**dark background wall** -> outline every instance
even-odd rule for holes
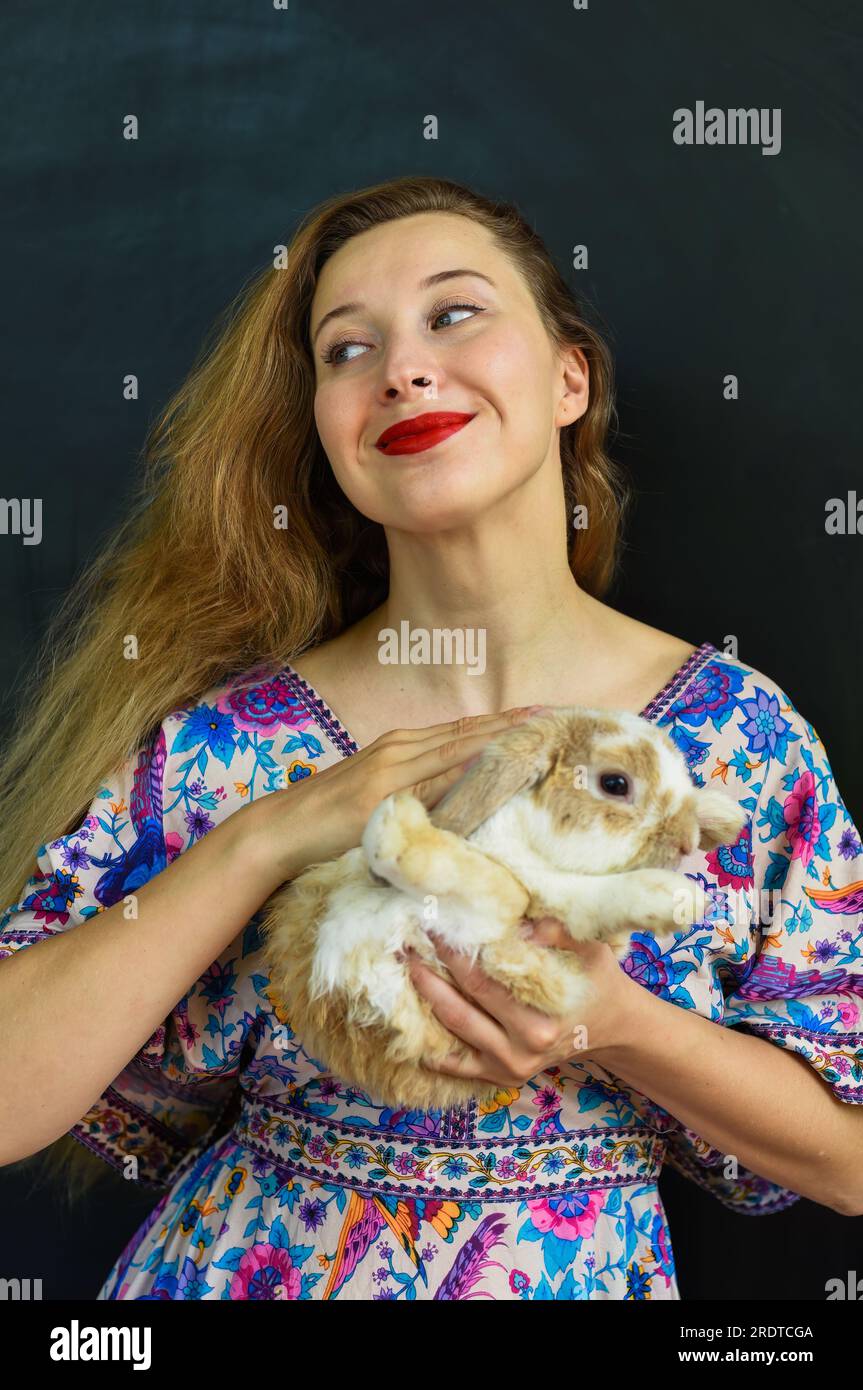
[[[0,690],[4,699],[66,587],[120,518],[147,423],[183,378],[213,317],[290,234],[298,217],[324,197],[407,172],[437,172],[517,202],[545,239],[571,283],[599,310],[616,355],[623,458],[638,489],[623,580],[612,605],[694,643],[737,637],[740,657],[776,679],[822,736],[851,815],[863,827],[863,762],[860,723],[863,534],[826,535],[825,502],[860,486],[859,443],[860,12],[845,0],[752,0],[591,3],[579,12],[566,0],[440,0],[424,8],[386,0],[291,0],[285,11],[264,0],[156,0],[125,7],[108,0],[5,0],[0,19],[0,66],[7,131],[3,202],[3,443],[0,495],[43,498],[42,544],[0,534]],[[739,1217],[670,1172],[662,1179],[684,1298],[823,1298],[825,1279],[861,1265],[861,1222],[806,1202],[771,1218]],[[67,1218],[19,1172],[0,1172],[0,1273],[43,1278],[46,1297],[91,1296],[153,1200],[113,1182],[97,1202]],[[751,146],[678,146],[672,139],[673,111],[705,106],[781,108],[781,151],[773,156]],[[139,376],[140,400],[124,401],[121,378]],[[589,247],[589,270],[572,270],[572,246]],[[139,116],[139,140],[122,139],[123,116]],[[723,400],[725,374],[739,377],[739,400]],[[439,139],[422,138],[427,114],[439,117]]]

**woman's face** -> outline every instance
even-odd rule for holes
[[[311,307],[310,328],[316,376],[315,419],[321,441],[341,489],[364,516],[397,529],[427,532],[464,525],[528,482],[542,467],[560,473],[558,429],[583,415],[588,403],[588,365],[576,347],[559,357],[549,338],[527,286],[485,228],[455,213],[423,213],[380,225],[351,239],[324,264]],[[382,432],[394,424],[432,411],[471,415],[468,424],[418,452],[389,452],[376,444]],[[423,280],[455,270],[461,273],[424,286]],[[354,306],[323,323],[329,312],[345,305]]]

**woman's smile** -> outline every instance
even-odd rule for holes
[[[404,454],[421,452],[433,447],[461,429],[474,418],[475,413],[447,412],[428,412],[395,423],[382,433],[375,445],[384,454]]]

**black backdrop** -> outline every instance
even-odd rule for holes
[[[616,356],[622,438],[615,452],[630,467],[637,490],[623,582],[609,599],[616,608],[695,643],[737,637],[740,657],[776,679],[820,733],[852,816],[863,827],[860,721],[863,534],[827,535],[825,503],[863,485],[857,454],[861,81],[860,13],[846,0],[726,0],[722,5],[594,1],[579,11],[567,0],[439,0],[427,8],[384,0],[293,0],[281,11],[268,0],[152,0],[130,7],[103,0],[5,0],[0,17],[0,63],[7,131],[3,200],[5,446],[1,496],[43,498],[42,544],[0,534],[2,712],[51,610],[121,515],[147,423],[184,376],[212,319],[319,199],[406,172],[437,172],[516,202],[547,241],[568,279],[599,311]],[[684,1298],[824,1298],[825,1279],[863,1266],[863,1224],[804,1201],[772,1218],[735,1215],[670,1171],[662,1179]],[[112,1180],[96,1203],[68,1218],[17,1170],[0,1172],[0,1275],[42,1277],[45,1297],[94,1296],[110,1264],[154,1201]],[[781,110],[781,147],[679,145],[672,140],[673,111],[697,105]],[[122,377],[139,375],[140,400],[123,400]],[[572,269],[572,246],[589,247],[589,269]],[[123,118],[139,117],[139,140],[122,139]],[[727,373],[739,377],[739,400],[722,398]],[[439,117],[438,139],[423,138],[426,115]]]

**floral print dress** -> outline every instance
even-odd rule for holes
[[[518,1089],[502,1088],[491,1103],[439,1111],[392,1109],[326,1071],[270,998],[257,921],[253,916],[71,1132],[89,1150],[163,1195],[107,1274],[99,1299],[549,1299],[679,1299],[673,1252],[657,1179],[666,1161],[738,1213],[765,1214],[788,1207],[798,1195],[743,1169],[729,1177],[723,1154],[594,1062],[553,1066]],[[636,931],[621,964],[643,987],[722,1026],[740,1027],[802,1056],[842,1102],[863,1104],[863,849],[815,729],[770,678],[704,642],[641,714],[667,732],[683,752],[696,785],[718,780],[749,814],[736,843],[686,858],[681,869],[706,888],[708,907],[703,921],[660,937]],[[279,672],[249,671],[168,714],[146,745],[109,777],[76,830],[40,848],[35,873],[0,919],[0,957],[80,924],[134,891],[241,805],[306,778],[359,749],[324,701],[289,665]],[[782,913],[762,911],[766,894]]]

